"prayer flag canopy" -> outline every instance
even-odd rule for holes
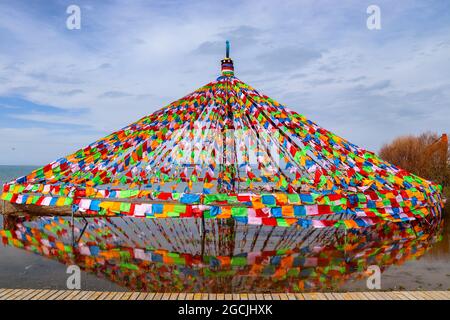
[[[402,221],[440,215],[442,203],[441,187],[382,160],[375,154],[359,147],[323,128],[243,82],[235,76],[233,60],[229,56],[229,42],[226,56],[221,62],[221,75],[214,81],[155,112],[63,158],[58,159],[28,174],[4,185],[2,199],[17,204],[59,206],[76,205],[75,210],[104,214],[123,214],[159,217],[201,216],[211,218],[232,217],[249,223],[279,225],[330,226],[362,227],[385,220]],[[129,203],[121,205],[108,203],[109,198],[127,199]],[[325,215],[333,222],[311,221],[311,216]],[[145,209],[142,201],[163,200],[168,203],[150,203]]]

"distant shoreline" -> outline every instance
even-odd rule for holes
[[[0,164],[0,167],[37,167],[35,168],[40,167],[44,165],[36,165],[30,164],[32,165],[25,164],[27,165],[8,164]]]

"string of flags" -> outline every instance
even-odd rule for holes
[[[384,221],[398,222],[440,216],[442,207],[442,187],[384,161],[375,154],[359,147],[334,134],[254,89],[234,76],[233,61],[227,57],[222,62],[222,75],[216,80],[157,111],[63,158],[58,159],[4,185],[1,199],[20,205],[37,206],[71,206],[76,210],[95,215],[121,215],[156,218],[177,217],[232,218],[252,224],[262,224],[282,226],[296,225],[320,227],[328,226],[363,227]],[[328,220],[313,220],[314,216],[326,216]]]

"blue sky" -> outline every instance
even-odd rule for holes
[[[125,5],[123,1],[43,1],[0,1],[0,164],[44,164],[67,154],[164,106],[217,77],[226,39],[231,41],[231,55],[234,60],[237,77],[324,127],[369,150],[378,151],[381,145],[399,135],[420,133],[429,130],[448,133],[450,117],[450,1],[264,1],[132,1]],[[81,7],[81,30],[66,29],[66,9],[71,3]],[[372,3],[381,8],[381,30],[368,30],[366,26],[367,8]]]

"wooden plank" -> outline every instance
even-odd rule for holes
[[[95,292],[96,291],[85,290],[87,291],[84,290],[80,291],[79,292],[75,297],[75,299],[80,300],[89,300],[89,296],[90,298]]]
[[[111,300],[117,301],[118,300],[122,300],[123,296],[124,296],[125,292],[113,292],[112,291],[113,295],[110,299]]]
[[[280,300],[289,300],[288,295],[285,293],[279,293]]]
[[[179,295],[179,293],[171,293],[169,299],[170,300],[177,300],[177,299]]]
[[[394,300],[395,296],[396,295],[392,295],[390,292],[386,291],[378,291],[380,292],[376,292],[375,295],[376,296],[382,297],[383,300]]]
[[[5,294],[7,292],[9,292],[7,291],[12,289],[8,289],[2,288],[0,290],[0,300],[4,293]]]
[[[44,294],[43,290],[41,289],[36,289],[33,293],[33,295],[29,297],[28,296],[28,300],[36,300],[43,294]]]
[[[82,297],[80,300],[86,301],[89,300],[94,300],[93,297],[96,292],[94,291],[86,291],[86,294],[83,296]]]
[[[26,289],[22,291],[21,294],[20,293],[17,297],[16,295],[16,300],[21,300],[25,297],[34,290],[32,289]]]
[[[428,291],[424,293],[427,297],[429,297],[430,300],[443,300],[444,297],[436,291]]]
[[[49,290],[47,294],[45,294],[39,298],[41,299],[39,300],[46,300],[58,291],[59,290]]]
[[[450,300],[450,291],[442,291],[439,293],[443,293],[441,294],[443,295],[445,300]]]
[[[64,297],[64,300],[73,300],[74,298],[78,293],[78,291],[76,290],[70,290],[69,289],[70,293]]]
[[[418,300],[418,299],[412,292],[408,291],[403,291],[403,294],[408,297],[409,300]]]
[[[375,293],[376,292],[366,292],[364,293],[369,299],[370,300],[379,300],[379,299]]]
[[[19,300],[23,299],[21,298],[23,297],[30,293],[33,290],[29,289],[20,289],[18,293],[13,296],[15,297],[11,298],[10,296],[10,299]]]
[[[8,291],[10,292],[6,295],[4,295],[2,299],[5,300],[17,300],[18,295],[19,296],[23,296],[24,294],[25,289],[13,289],[12,291]],[[30,290],[26,293],[29,293],[33,290]]]
[[[116,292],[106,292],[107,294],[105,298],[103,299],[106,300],[110,300],[108,301],[114,300],[112,299],[116,296]]]
[[[117,293],[111,292],[106,292],[107,294],[105,298],[102,300],[112,300],[116,294]]]
[[[287,294],[288,293],[279,293],[280,299],[281,300],[289,300],[289,298]]]
[[[48,300],[62,300],[73,291],[69,290],[58,290],[58,291],[49,297]]]
[[[336,297],[331,293],[328,292],[323,294],[325,295],[327,300],[336,300]]]
[[[4,288],[0,287],[0,296],[7,291],[12,290],[12,288]]]
[[[109,294],[109,292],[100,292],[100,295],[96,295],[96,300],[106,300],[108,298]]]
[[[347,300],[359,300],[357,295],[354,294],[354,292],[348,292],[344,293],[344,299]]]
[[[332,294],[335,298],[337,300],[344,300],[344,297],[342,293],[337,293],[333,292]]]
[[[13,289],[15,290],[11,291],[5,299],[6,300],[15,300],[15,297],[21,294],[21,293],[23,289]]]
[[[121,300],[121,299],[124,294],[124,292],[116,292],[111,299],[112,300]]]
[[[376,291],[372,293],[377,297],[378,298],[380,299],[378,300],[391,300],[390,295],[383,291]]]
[[[144,299],[147,300],[154,300],[154,298],[156,294],[154,293],[147,293]]]
[[[369,300],[369,297],[365,296],[362,292],[352,292],[353,300]]]
[[[131,295],[132,297],[133,292],[125,292],[123,296],[122,295],[121,300],[130,300]]]
[[[256,300],[264,300],[264,295],[262,294],[256,294]]]
[[[376,300],[389,300],[388,295],[387,296],[384,292],[378,291],[371,291],[370,293],[375,299]]]
[[[20,300],[22,296],[26,295],[30,290],[31,289],[18,289],[16,293],[14,295],[10,296],[9,295],[9,300]]]
[[[360,300],[360,299],[359,295],[355,292],[351,291],[352,292],[348,292],[344,293],[345,299],[348,300]]]
[[[217,300],[217,294],[215,293],[210,293],[209,296],[209,300]]]
[[[66,292],[63,290],[57,290],[57,291],[53,293],[50,297],[47,298],[47,300],[56,300],[56,298],[60,296]]]
[[[96,291],[89,291],[87,292],[89,293],[82,297],[84,298],[80,299],[82,300],[88,301],[95,300],[94,298],[95,298]]]
[[[77,294],[74,296],[72,296],[72,300],[84,300],[87,295],[90,295],[91,291],[77,290]]]
[[[14,289],[6,289],[2,294],[0,297],[0,299],[4,300],[4,298],[5,300],[7,296],[11,294],[11,291],[12,293]]]
[[[37,289],[29,289],[28,292],[21,296],[21,300],[28,300],[28,299],[36,294],[37,294]]]
[[[432,298],[430,297],[422,291],[414,291],[413,294],[418,298],[416,299],[423,300],[432,300]]]
[[[146,300],[146,299],[148,295],[148,293],[146,292],[141,292],[136,299],[137,300],[142,300],[140,301],[145,300]],[[150,298],[149,300],[151,300]]]
[[[94,291],[92,295],[89,298],[89,300],[98,300],[99,296],[100,297],[102,293],[102,291]]]
[[[99,298],[103,293],[104,292],[99,291],[95,291],[91,297],[90,296],[90,300],[98,300]]]
[[[401,300],[401,298],[392,292],[390,291],[385,291],[384,293],[389,299],[390,300]]]
[[[318,292],[313,292],[309,293],[303,293],[304,299],[307,300],[328,300],[326,296],[322,293]]]
[[[305,300],[304,294],[300,293],[295,293],[295,295],[298,301],[299,300]]]
[[[353,292],[346,292],[348,293],[344,293],[344,298],[347,300],[360,300],[358,295]]]
[[[31,298],[31,300],[41,300],[42,297],[47,294],[49,290],[47,289],[43,289],[45,290],[39,290],[39,293]]]
[[[89,293],[91,292],[89,291],[78,291],[78,293],[71,299],[76,300],[83,300],[84,297]]]
[[[438,292],[436,291],[422,291],[423,295],[428,297],[429,300],[446,300],[449,299],[444,296],[446,295],[435,294]]]
[[[326,300],[328,299],[326,295],[323,293],[319,292],[318,294],[317,292],[317,300]]]
[[[359,291],[361,292],[357,292],[353,293],[358,297],[358,300],[370,300],[370,297],[367,295],[366,295],[364,291]]]
[[[161,298],[161,300],[169,300],[171,293],[164,293]]]
[[[369,298],[365,296],[365,295],[360,292],[352,292],[352,294],[354,298],[354,300],[369,300]]]
[[[21,291],[21,289],[14,289],[11,291],[6,295],[5,295],[4,299],[7,300],[14,300],[15,298],[15,296],[19,295]]]
[[[194,296],[194,294],[192,293],[187,293],[185,299],[186,300],[193,300]]]
[[[63,295],[66,291],[67,290],[59,290],[59,289],[52,292],[54,293],[50,295],[45,299],[50,300],[55,300],[59,297]]]
[[[139,296],[140,292],[132,292],[132,293],[129,298],[129,300],[137,300],[138,296]]]
[[[0,300],[26,300],[27,297],[30,297],[35,295],[39,293],[43,290],[37,289],[6,289],[9,291],[5,291],[2,296],[0,294]],[[9,294],[4,294],[7,292],[9,292]]]
[[[2,288],[0,291],[0,299],[17,300],[23,299],[40,300],[100,300],[104,299],[119,300],[185,300],[212,300],[216,299],[223,300],[225,299],[230,300],[325,300],[329,299],[340,300],[431,300],[450,300],[450,291],[379,291],[349,292],[341,293],[331,292],[323,293],[319,292],[307,293],[267,293],[263,294],[247,293],[238,294],[224,293],[215,294],[201,293],[161,293],[127,292],[103,292],[95,291],[35,289],[6,289]]]
[[[400,291],[392,291],[391,293],[395,295],[399,300],[408,300],[410,299],[406,296]]]
[[[450,291],[421,291],[417,291],[418,294],[420,292],[420,294],[426,297],[428,297],[429,300],[448,300],[450,297]]]
[[[302,294],[304,299],[305,300],[309,300],[307,301],[312,300],[313,300],[313,296],[314,297],[312,293],[304,293]]]
[[[244,294],[240,294],[240,300],[248,300],[248,294],[246,293],[242,293]]]
[[[432,291],[430,292],[432,296],[436,298],[436,300],[442,300],[446,299],[445,294],[444,295],[442,291]]]
[[[288,298],[288,300],[297,300],[297,299],[294,293],[288,293],[286,294]]]
[[[415,293],[422,299],[425,300],[436,300],[430,295],[426,293],[428,292],[424,291],[419,291]]]
[[[376,291],[372,291],[368,293],[370,294],[377,300],[392,300],[391,295],[387,294],[387,292]]]
[[[202,296],[201,293],[195,293],[193,299],[194,300],[201,300]]]
[[[431,300],[433,299],[429,296],[423,291],[414,291],[413,294],[420,300]]]
[[[128,292],[122,292],[113,299],[115,300],[127,300],[125,299],[124,299]]]

